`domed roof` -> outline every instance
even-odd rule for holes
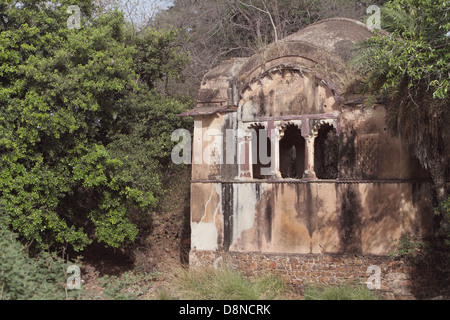
[[[346,87],[355,79],[355,75],[348,65],[351,58],[353,45],[372,36],[372,31],[363,23],[355,20],[344,18],[333,18],[314,23],[283,39],[266,47],[260,52],[249,58],[240,68],[235,79],[244,84],[251,81],[272,68],[279,66],[296,66],[302,69],[307,69],[313,72],[320,78],[325,79],[335,87],[340,92],[344,92]]]
[[[348,88],[352,88],[354,82],[357,77],[348,65],[353,45],[372,36],[372,31],[363,23],[355,20],[344,18],[333,18],[314,23],[283,39],[266,47],[251,57],[231,59],[223,62],[204,76],[198,98],[198,107],[182,115],[189,116],[200,114],[210,114],[223,111],[228,106],[238,105],[236,100],[248,84],[258,80],[272,70],[285,69],[297,70],[301,72],[306,71],[328,87],[336,96],[340,97],[348,95]]]
[[[345,68],[347,63],[351,57],[351,50],[353,45],[366,39],[372,36],[372,32],[364,23],[354,20],[346,18],[333,18],[314,23],[283,39],[266,47],[251,57],[243,58],[236,58],[225,61],[215,68],[211,70],[205,75],[204,80],[209,80],[222,77],[228,78],[237,75],[238,79],[243,80],[243,82],[246,77],[248,81],[257,74],[263,72],[267,69],[275,66],[278,64],[287,64],[296,63],[307,67],[311,67],[318,64],[323,66],[324,60],[328,60],[326,64],[339,64]],[[336,71],[342,71],[342,68],[337,68]],[[283,57],[290,57],[287,59],[280,59]]]
[[[344,18],[334,18],[332,19],[323,20],[308,26],[289,36],[283,39],[283,41],[300,41],[323,49],[330,53],[334,53],[341,57],[344,61],[348,61],[351,48],[354,44],[363,41],[372,35],[372,31],[363,23],[355,20]]]

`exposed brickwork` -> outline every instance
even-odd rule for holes
[[[190,256],[190,263],[191,267],[206,265],[217,265],[225,263],[237,268],[250,277],[272,272],[278,273],[297,290],[302,291],[305,285],[315,284],[328,285],[337,285],[342,283],[365,284],[373,273],[368,273],[369,266],[378,266],[381,271],[381,289],[377,290],[378,294],[386,299],[415,299],[411,292],[411,269],[405,262],[386,256],[366,256],[362,257],[338,255],[314,255],[272,254],[227,252],[191,251]]]

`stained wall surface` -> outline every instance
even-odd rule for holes
[[[312,254],[329,253],[337,254],[388,255],[393,249],[393,240],[406,233],[413,233],[419,236],[429,236],[432,220],[428,183],[375,182],[371,183],[302,182],[294,183],[272,183],[258,182],[254,183],[194,184],[191,190],[200,196],[209,195],[207,199],[193,198],[192,235],[192,246],[197,250],[221,250],[237,252],[255,252]]]

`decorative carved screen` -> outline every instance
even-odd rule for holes
[[[357,159],[358,169],[360,176],[364,179],[374,179],[378,178],[378,166],[379,138],[379,134],[377,133],[375,134],[366,134],[358,135],[357,146]]]

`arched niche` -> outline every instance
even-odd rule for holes
[[[332,84],[321,78],[306,68],[299,66],[278,66],[270,69],[243,86],[240,92],[238,105],[239,115],[238,119],[242,121],[249,121],[267,119],[279,119],[311,114],[323,114],[337,112],[339,109],[339,93],[334,90]]]

